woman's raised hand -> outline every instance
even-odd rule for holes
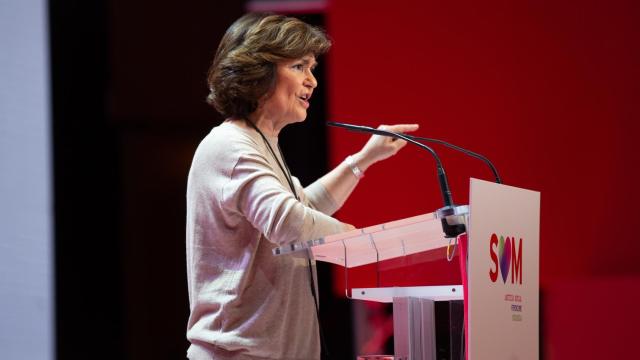
[[[364,146],[361,151],[353,155],[355,163],[364,171],[371,165],[377,162],[388,158],[394,155],[402,148],[406,145],[406,141],[390,137],[377,135],[373,135]],[[382,125],[377,128],[379,129],[399,133],[406,133],[415,131],[419,128],[419,124],[397,124],[395,125]]]

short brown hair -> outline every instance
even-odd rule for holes
[[[251,13],[243,16],[234,22],[229,28],[221,41],[208,74],[208,83],[210,91],[206,101],[225,117],[245,118],[257,109],[259,99],[268,93],[274,85],[277,62],[304,57],[308,54],[312,54],[316,57],[327,52],[332,44],[323,30],[305,23],[296,18],[279,15],[259,13]]]

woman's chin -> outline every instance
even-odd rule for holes
[[[305,113],[304,116],[299,116],[294,120],[290,123],[297,123],[304,122],[306,119],[307,115]]]

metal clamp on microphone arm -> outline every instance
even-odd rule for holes
[[[384,136],[391,137],[404,140],[421,148],[428,151],[432,155],[436,162],[438,180],[444,203],[444,207],[438,210],[436,213],[437,218],[441,219],[444,234],[446,238],[455,238],[466,231],[464,219],[464,212],[468,213],[468,206],[462,206],[458,207],[454,205],[446,174],[440,158],[432,148],[415,140],[410,136],[402,134],[370,127],[332,122],[326,122],[331,126],[345,128],[352,131],[369,133]]]

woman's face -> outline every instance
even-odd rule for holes
[[[312,72],[317,64],[314,55],[308,55],[301,58],[292,60],[285,60],[277,65],[275,87],[273,91],[263,104],[263,109],[267,115],[283,125],[296,122],[304,121],[307,115],[307,110],[309,107],[309,100],[313,91],[317,86],[317,82]]]

